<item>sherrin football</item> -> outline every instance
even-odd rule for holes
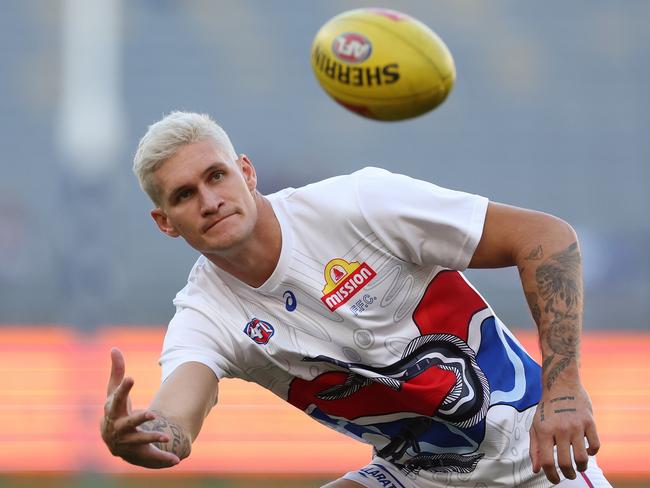
[[[321,86],[333,99],[346,108],[362,116],[383,121],[394,121],[416,117],[433,109],[444,101],[452,89],[455,79],[455,68],[453,59],[445,43],[428,27],[413,17],[393,10],[374,8],[366,8],[347,11],[329,20],[318,32],[312,44],[311,61],[312,68]]]

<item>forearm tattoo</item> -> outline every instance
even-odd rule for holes
[[[538,301],[538,297],[536,293],[526,293],[526,298],[534,320],[536,324],[539,324],[541,319],[542,313],[540,308],[537,302]]]
[[[191,448],[191,444],[189,438],[183,431],[181,427],[165,418],[160,412],[155,411],[157,417],[153,420],[141,424],[140,428],[145,431],[163,433],[169,435],[170,441],[165,443],[161,442],[152,443],[153,445],[162,450],[176,454],[181,460],[189,455]]]
[[[538,293],[529,292],[525,295],[533,316],[540,329],[540,338],[543,350],[550,351],[543,363],[542,368],[546,378],[546,386],[549,390],[562,371],[571,365],[578,357],[582,309],[581,261],[577,243],[575,242],[560,252],[552,255],[541,262],[535,271],[535,281]],[[528,255],[527,260],[539,260],[543,255],[541,244]]]

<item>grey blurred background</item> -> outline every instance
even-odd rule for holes
[[[131,172],[132,153],[147,126],[175,108],[210,113],[228,130],[237,151],[247,153],[258,169],[261,191],[266,193],[374,165],[503,202],[553,213],[573,224],[580,236],[585,261],[586,329],[650,329],[650,199],[647,188],[650,184],[650,0],[546,2],[444,0],[363,1],[253,0],[0,0],[0,324],[66,324],[88,329],[111,324],[165,324],[173,313],[171,299],[184,283],[197,254],[182,242],[160,234],[148,214],[151,207]],[[363,119],[336,105],[319,87],[310,69],[310,44],[320,26],[339,12],[363,6],[381,6],[403,11],[425,22],[445,40],[457,63],[457,84],[449,99],[434,112],[410,121],[386,124]],[[523,328],[533,328],[514,269],[467,272],[506,323]]]

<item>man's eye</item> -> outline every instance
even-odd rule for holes
[[[178,201],[182,201],[190,197],[191,195],[191,191],[189,190],[183,190],[177,195],[177,199]]]
[[[217,181],[223,178],[223,173],[219,171],[216,172],[212,173],[211,178],[213,180]]]

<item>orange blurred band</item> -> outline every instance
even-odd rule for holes
[[[0,472],[65,471],[146,472],[110,455],[99,437],[98,424],[101,417],[110,365],[109,349],[117,345],[126,356],[127,374],[135,378],[132,396],[134,408],[145,408],[159,385],[160,374],[157,362],[165,329],[135,326],[105,328],[89,335],[65,326],[5,326],[0,329]],[[176,472],[235,474],[288,474],[321,475],[339,474],[366,464],[371,456],[370,448],[322,426],[261,387],[238,380],[224,380],[220,386],[220,401],[206,421],[190,457],[172,470]],[[646,386],[650,371],[650,333],[591,333],[584,336],[582,344],[582,376],[593,401],[602,447],[598,457],[600,465],[607,475],[650,476],[650,466],[645,460],[650,449],[650,389]],[[517,337],[539,361],[536,334],[517,332]]]

